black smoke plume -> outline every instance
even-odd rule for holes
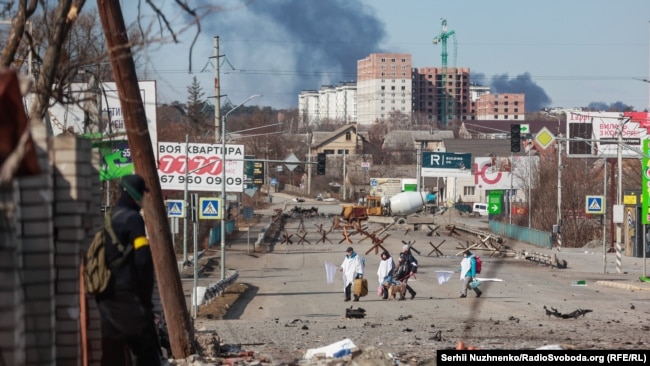
[[[233,68],[227,66],[222,67],[225,75],[236,74],[237,89],[244,89],[265,94],[263,103],[281,107],[296,106],[300,90],[317,89],[322,85],[337,85],[343,81],[356,81],[357,61],[372,53],[385,52],[378,46],[386,34],[384,24],[374,15],[374,10],[355,0],[300,1],[296,0],[248,1],[242,8],[227,10],[218,13],[214,23],[203,22],[210,34],[218,34],[224,41],[223,51]],[[228,43],[228,39],[244,39],[250,42]]]
[[[508,74],[495,75],[489,80],[481,73],[471,73],[471,83],[490,87],[492,93],[521,93],[525,94],[525,100],[526,112],[534,112],[550,106],[552,101],[546,93],[543,88],[536,84],[531,78],[530,73],[526,73],[519,75],[513,79],[509,79]]]

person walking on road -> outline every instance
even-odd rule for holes
[[[117,239],[125,248],[122,253],[113,243],[110,236],[106,237],[105,251],[106,263],[114,263],[115,259],[123,257],[120,263],[111,267],[111,274],[107,289],[96,297],[101,320],[102,348],[101,366],[134,365],[161,365],[160,347],[155,325],[152,300],[154,281],[154,268],[148,240],[146,236],[144,220],[140,213],[144,195],[148,190],[143,179],[138,174],[123,177],[120,183],[122,191],[116,205],[111,211],[111,224]]]
[[[346,250],[346,254],[342,264],[341,265],[340,270],[343,274],[343,281],[345,297],[344,301],[350,301],[351,299],[352,286],[355,279],[363,278],[364,270],[364,260],[354,251],[352,247],[348,247]],[[354,301],[359,301],[359,296],[354,295]]]
[[[393,275],[395,267],[395,263],[387,250],[384,250],[381,255],[381,259],[377,273],[379,285],[382,289],[382,295],[383,299],[388,299],[388,288],[383,283],[392,283],[393,281],[392,275]]]
[[[397,269],[395,270],[394,279],[402,283],[404,287],[404,294],[407,290],[411,295],[410,299],[412,300],[416,296],[416,292],[408,285],[408,281],[410,277],[414,277],[417,270],[418,263],[414,256],[411,253],[409,244],[405,244],[402,248],[399,259]]]
[[[482,295],[482,291],[477,287],[472,288],[471,284],[474,280],[476,275],[476,260],[472,253],[468,249],[464,253],[464,257],[461,261],[460,266],[460,279],[463,281],[463,285],[460,297],[463,298],[467,297],[467,290],[472,289],[475,293],[478,298]]]

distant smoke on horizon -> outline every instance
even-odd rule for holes
[[[224,41],[224,47],[221,51],[233,67],[223,66],[224,75],[237,74],[235,89],[256,90],[283,90],[279,93],[265,94],[265,103],[286,106],[296,106],[300,90],[317,90],[323,85],[335,85],[347,81],[356,81],[357,61],[373,53],[384,52],[379,45],[386,35],[384,24],[375,15],[372,8],[367,7],[358,0],[300,1],[283,0],[268,1],[249,1],[245,7],[218,13],[216,21],[203,23],[207,33],[218,34]]]
[[[530,74],[527,72],[517,76],[513,79],[509,79],[508,74],[494,75],[489,82],[483,73],[472,73],[470,77],[472,83],[490,87],[492,93],[521,93],[525,94],[525,100],[526,112],[534,112],[550,106],[552,101],[543,88],[536,84],[532,79]]]
[[[589,110],[606,111],[614,111],[619,112],[634,111],[634,107],[626,104],[618,100],[617,102],[609,104],[602,102],[593,102],[589,103],[587,107]]]

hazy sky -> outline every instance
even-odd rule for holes
[[[235,105],[254,94],[264,94],[250,104],[280,108],[296,108],[300,91],[356,79],[356,61],[376,52],[412,53],[413,67],[441,67],[441,45],[432,45],[432,39],[441,32],[441,17],[447,20],[449,30],[455,30],[457,48],[451,38],[448,42],[448,65],[471,68],[472,81],[492,86],[494,92],[526,92],[527,110],[550,106],[575,107],[597,102],[609,105],[619,102],[641,111],[649,106],[650,83],[636,79],[650,79],[650,0],[550,0],[542,1],[492,0],[226,0],[218,2],[222,9],[202,19],[202,31],[192,54],[192,74],[188,73],[189,48],[195,29],[190,29],[180,36],[178,45],[168,44],[150,52],[148,59],[148,77],[158,79],[159,102],[187,101],[187,88],[193,76],[197,77],[207,97],[214,97],[213,36],[220,37],[222,105],[228,100]],[[178,24],[184,21],[179,15],[174,21]]]

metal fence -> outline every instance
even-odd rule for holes
[[[496,221],[489,220],[490,230],[498,235],[539,246],[545,248],[552,248],[553,236],[551,232],[543,231]]]

